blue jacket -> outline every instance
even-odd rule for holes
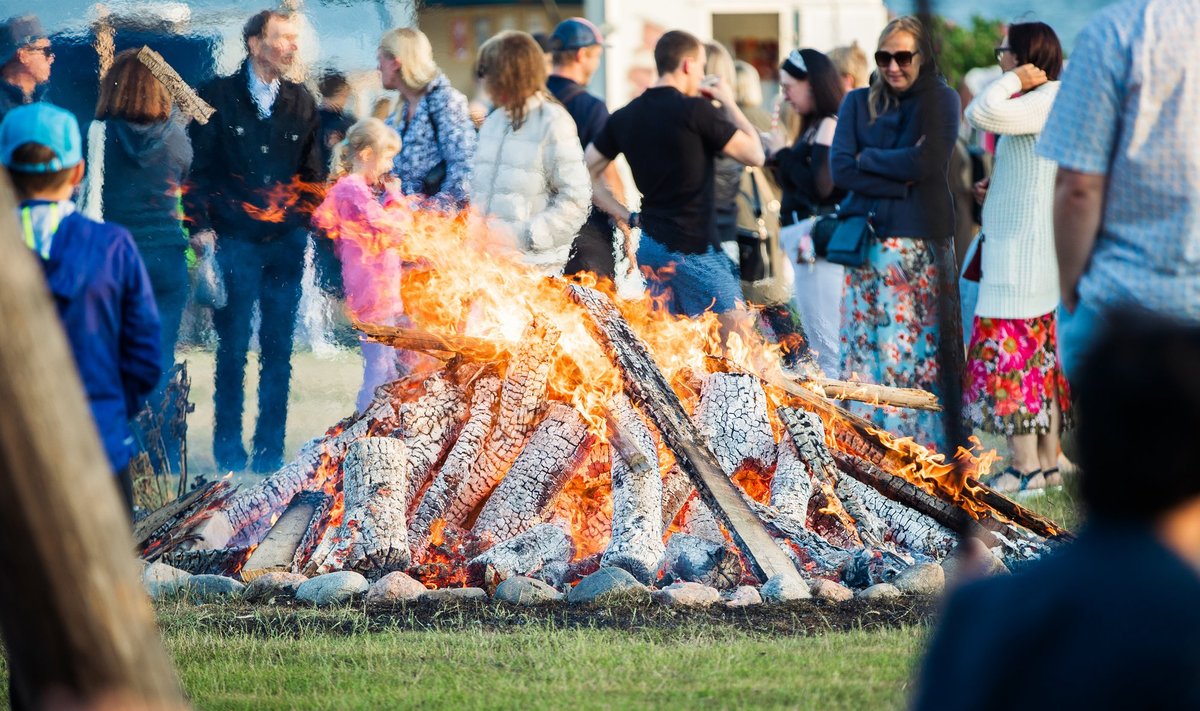
[[[134,448],[129,422],[161,377],[158,315],[148,276],[129,232],[118,225],[93,221],[76,212],[63,219],[53,238],[48,259],[42,260],[47,283],[53,296],[107,454],[115,472],[127,466]]]
[[[899,102],[871,123],[868,108],[868,88],[851,91],[842,102],[830,157],[833,180],[837,186],[851,191],[841,205],[842,215],[864,215],[875,209],[874,227],[878,236],[949,240],[954,234],[954,209],[948,178],[949,161],[957,139],[961,112],[960,96],[939,77],[928,74],[919,77],[912,87],[899,97]],[[935,205],[942,217],[940,224],[930,224],[927,212]],[[933,108],[929,115],[922,114],[922,104]]]

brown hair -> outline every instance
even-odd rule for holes
[[[1041,22],[1023,22],[1008,26],[1008,44],[1018,65],[1032,64],[1045,72],[1048,80],[1054,81],[1059,78],[1063,65],[1063,56],[1062,47],[1058,37],[1050,26]]]
[[[480,48],[476,74],[484,81],[485,89],[497,107],[505,109],[515,129],[519,129],[525,120],[526,102],[532,96],[545,92],[547,77],[544,52],[535,40],[527,33],[512,30],[502,32],[490,39]]]
[[[654,51],[655,65],[660,76],[679,70],[685,58],[697,59],[703,46],[699,39],[688,32],[677,30],[672,30],[663,34],[656,44]]]
[[[9,174],[15,190],[22,199],[27,199],[31,196],[60,188],[69,181],[75,165],[62,170],[51,172],[26,172],[9,169]],[[58,157],[57,153],[48,146],[34,142],[30,142],[21,145],[13,151],[12,158],[13,163],[30,164],[42,164],[51,162]]]
[[[168,90],[137,57],[138,49],[128,49],[116,55],[112,65],[101,82],[95,116],[97,120],[122,119],[133,123],[146,124],[168,120],[171,110],[172,98]]]
[[[252,16],[245,24],[243,28],[243,40],[245,48],[249,52],[249,38],[264,38],[270,19],[276,19],[286,21],[290,20],[295,16],[290,11],[266,9],[259,12]]]

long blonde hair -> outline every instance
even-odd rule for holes
[[[920,75],[924,74],[928,71],[936,71],[935,58],[932,53],[932,46],[926,28],[916,16],[909,15],[894,19],[887,24],[880,35],[877,44],[877,51],[894,33],[905,32],[914,37],[915,44],[920,53]],[[878,117],[900,103],[898,97],[879,71],[874,82],[870,86],[868,96],[869,123],[873,123]]]
[[[378,153],[389,152],[399,153],[402,144],[399,134],[379,118],[368,117],[360,120],[349,128],[344,139],[335,146],[331,160],[330,173],[331,179],[335,180],[353,172],[353,158],[363,150],[370,149]]]
[[[378,47],[379,51],[399,61],[401,80],[410,91],[422,91],[438,74],[440,70],[434,60],[430,41],[424,33],[414,28],[398,28],[389,31],[382,36]]]
[[[730,88],[735,88],[737,81],[736,70],[733,59],[727,48],[719,42],[709,41],[704,44],[706,56],[705,74],[710,75],[715,75],[721,78]]]

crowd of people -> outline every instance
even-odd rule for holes
[[[966,102],[941,76],[934,39],[915,16],[890,21],[877,40],[873,74],[860,47],[790,50],[779,67],[780,101],[765,111],[759,72],[720,46],[682,31],[666,31],[654,47],[657,82],[611,115],[605,101],[586,89],[605,52],[601,30],[583,18],[566,19],[541,41],[524,32],[504,31],[481,44],[476,71],[486,106],[468,100],[438,68],[429,39],[414,27],[390,30],[377,42],[378,77],[399,99],[373,117],[357,120],[346,112],[349,84],[337,71],[319,77],[320,96],[290,78],[300,47],[298,23],[287,11],[265,10],[251,17],[242,30],[246,59],[234,73],[200,86],[199,95],[217,111],[210,122],[184,124],[168,89],[131,50],[118,54],[103,77],[95,119],[86,130],[88,171],[65,118],[53,141],[27,136],[1,156],[18,186],[27,241],[40,249],[53,282],[55,234],[85,218],[132,239],[137,275],[99,298],[116,308],[149,285],[157,370],[170,369],[189,290],[188,251],[213,251],[228,297],[212,318],[217,337],[214,454],[221,470],[270,472],[282,465],[293,341],[306,247],[311,237],[336,260],[333,278],[353,312],[382,323],[401,323],[403,303],[379,298],[378,278],[401,279],[397,257],[364,252],[340,234],[348,226],[386,233],[395,209],[473,210],[544,274],[618,278],[618,265],[641,272],[658,303],[686,318],[712,310],[727,331],[756,329],[780,345],[787,367],[944,395],[945,373],[962,374],[963,412],[970,426],[1009,438],[1009,468],[992,483],[1006,493],[1059,486],[1059,433],[1071,422],[1070,367],[1111,304],[1140,300],[1165,313],[1194,317],[1193,249],[1149,246],[1170,224],[1189,235],[1190,216],[1159,189],[1150,201],[1104,190],[1109,170],[1143,180],[1142,153],[1125,158],[1127,106],[1094,86],[1124,79],[1097,37],[1086,33],[1063,83],[1064,51],[1053,29],[1039,21],[1011,24],[996,40],[1001,76]],[[8,133],[60,119],[48,89],[54,54],[36,17],[24,16],[0,25],[0,107]],[[962,334],[946,310],[957,310],[956,219],[950,167],[968,129],[990,137],[995,171],[974,186],[983,224],[960,275],[979,285]],[[938,413],[861,405],[861,413],[890,431],[944,449],[946,429]],[[108,334],[125,408],[107,424],[123,442],[147,377],[125,384],[126,329]],[[375,387],[404,369],[404,354],[364,341],[365,375],[356,405],[365,408]],[[258,417],[249,452],[243,442],[244,384],[255,309],[260,314]],[[1152,208],[1171,214],[1156,221],[1133,220]],[[634,182],[627,187],[616,164],[622,155]],[[113,469],[123,470],[128,452],[112,454]],[[278,194],[295,191],[279,216]],[[631,186],[641,196],[636,210],[629,209]],[[1160,133],[1137,137],[1155,147]],[[27,143],[47,149],[30,158]]]

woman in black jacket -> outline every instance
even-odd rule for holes
[[[186,254],[188,239],[181,222],[180,191],[192,164],[193,150],[180,115],[172,113],[172,99],[167,89],[137,57],[137,48],[119,53],[101,84],[95,120],[89,130],[88,178],[84,187],[84,209],[89,216],[124,226],[131,232],[147,269],[161,320],[161,350],[164,374],[174,364],[174,350],[182,316],[189,294]]]
[[[952,199],[947,176],[950,156],[957,138],[961,111],[959,96],[939,76],[926,28],[915,17],[901,17],[889,23],[881,34],[875,56],[878,72],[870,88],[851,91],[843,101],[831,151],[833,182],[851,192],[841,204],[842,215],[870,216],[877,239],[871,239],[864,265],[847,269],[841,336],[843,375],[882,385],[940,391],[939,285],[954,266],[945,267],[944,255],[951,254],[954,225]],[[938,413],[866,407],[859,411],[896,435],[913,437],[920,444],[942,444],[944,435]],[[962,359],[961,334],[948,334],[945,354]]]

